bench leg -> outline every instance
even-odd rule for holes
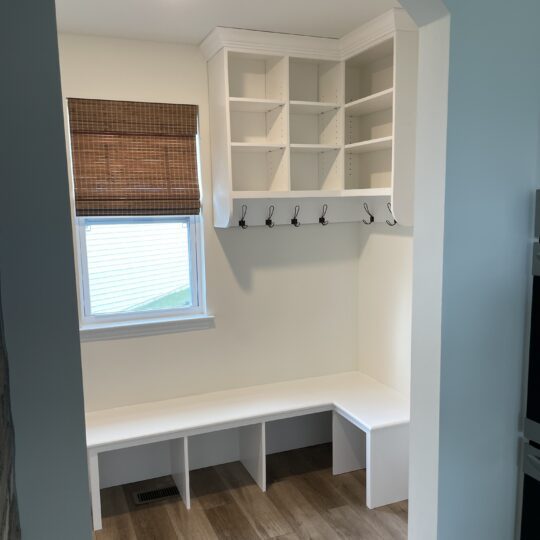
[[[89,480],[92,510],[93,528],[96,531],[102,529],[101,502],[100,491],[99,468],[98,454],[95,452],[89,452],[88,455]]]
[[[338,413],[334,411],[332,421],[332,439],[333,449],[332,453],[333,467],[333,474],[336,475],[357,470],[366,468],[366,438],[364,432],[350,422]]]
[[[182,438],[176,439],[170,441],[172,476],[187,509],[190,509],[190,494],[189,471],[188,438],[183,436]]]
[[[372,430],[367,436],[366,504],[370,509],[408,499],[409,437],[409,426],[407,424]]]
[[[239,428],[240,461],[264,493],[266,490],[266,451],[265,428],[265,422],[261,423],[245,426]]]

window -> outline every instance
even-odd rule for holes
[[[204,313],[202,274],[199,177],[197,154],[197,122],[198,110],[196,106],[78,99],[68,99],[68,104],[79,262],[80,306],[82,329],[111,328],[180,320]]]
[[[108,320],[148,318],[154,316],[167,316],[200,312],[201,303],[199,277],[200,258],[198,240],[198,217],[148,217],[78,218],[79,242],[81,256],[80,273],[84,317],[87,322],[96,322]]]

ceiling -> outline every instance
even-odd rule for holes
[[[136,39],[199,44],[214,27],[221,26],[326,37],[340,37],[380,14],[400,4],[395,0],[160,0],[56,0],[58,27],[60,32],[64,32]]]

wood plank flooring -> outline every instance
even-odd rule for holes
[[[191,471],[192,508],[188,512],[179,497],[138,506],[133,503],[133,492],[172,485],[172,478],[166,477],[102,490],[103,529],[95,534],[95,540],[296,540],[305,539],[322,540],[345,539],[380,540],[405,540],[407,536],[407,502],[399,503],[369,511],[365,505],[365,470],[334,476],[331,471],[331,445],[322,445],[267,456],[268,490],[263,494],[239,462]]]

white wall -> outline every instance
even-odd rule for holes
[[[211,190],[206,64],[197,47],[71,35],[60,35],[62,84],[64,97],[73,97],[196,103],[200,108],[202,176],[205,229],[208,310],[216,316],[216,328],[209,330],[82,344],[86,408],[92,410],[207,391],[357,369],[359,364],[369,374],[406,393],[409,385],[410,345],[411,234],[403,229],[377,225],[368,228],[358,224],[288,227],[215,230],[212,225]]]
[[[412,252],[413,244],[412,229],[400,227],[391,228],[383,223],[361,228],[359,266],[359,293],[358,297],[359,315],[358,345],[359,349],[359,369],[365,373],[408,396],[410,389],[411,343],[412,266]]]
[[[86,408],[92,410],[213,390],[356,369],[358,316],[357,301],[359,228],[357,224],[335,225],[330,227],[306,226],[297,229],[276,227],[272,230],[257,228],[216,231],[212,226],[211,189],[206,64],[197,47],[68,35],[59,37],[63,94],[72,97],[188,103],[197,103],[200,109],[202,178],[204,201],[208,310],[217,317],[215,328],[209,330],[82,344],[82,352]]]

